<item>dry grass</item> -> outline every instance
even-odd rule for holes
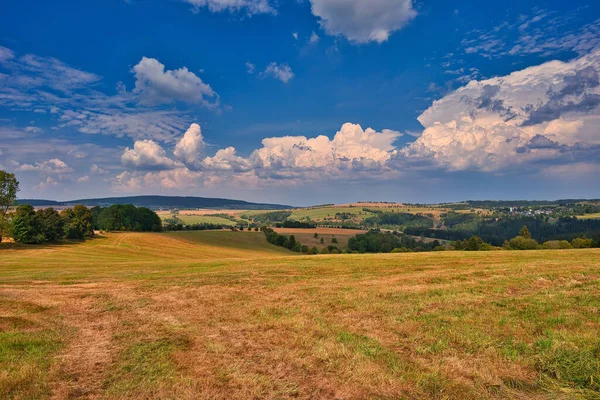
[[[38,247],[2,246],[0,255],[0,398],[182,399],[285,398],[378,399],[597,399],[600,395],[600,251],[596,249],[555,251],[313,256],[294,256],[264,242],[264,235],[244,232],[188,232],[179,234],[115,234],[80,244]]]

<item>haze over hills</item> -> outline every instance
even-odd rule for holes
[[[80,204],[90,207],[99,206],[109,206],[115,204],[132,204],[139,207],[146,207],[154,209],[167,208],[177,208],[187,209],[198,208],[231,209],[258,210],[265,209],[273,210],[274,209],[288,209],[294,207],[287,205],[259,203],[255,203],[239,200],[216,198],[192,197],[170,196],[149,195],[145,196],[115,197],[84,199],[65,201],[57,201],[42,199],[21,199],[17,200],[17,204],[29,204],[36,207],[47,206],[52,206],[56,207]]]

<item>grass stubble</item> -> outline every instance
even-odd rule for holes
[[[600,250],[586,250],[368,255],[298,256],[268,244],[261,234],[242,232],[195,232],[166,234],[120,233],[78,244],[38,247],[5,246],[0,252],[0,398],[15,399],[175,399],[288,398],[385,399],[600,399]]]

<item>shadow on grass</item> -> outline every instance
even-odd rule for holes
[[[62,248],[66,246],[73,246],[85,243],[91,241],[107,239],[107,236],[98,235],[81,240],[65,240],[56,242],[52,242],[36,244],[25,244],[13,242],[0,242],[0,251],[5,250],[22,250],[43,249],[47,249]]]

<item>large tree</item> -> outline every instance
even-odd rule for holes
[[[2,237],[6,228],[8,222],[7,219],[7,215],[8,211],[15,201],[17,193],[19,190],[19,183],[14,174],[1,170],[0,171],[0,242],[2,241]]]

